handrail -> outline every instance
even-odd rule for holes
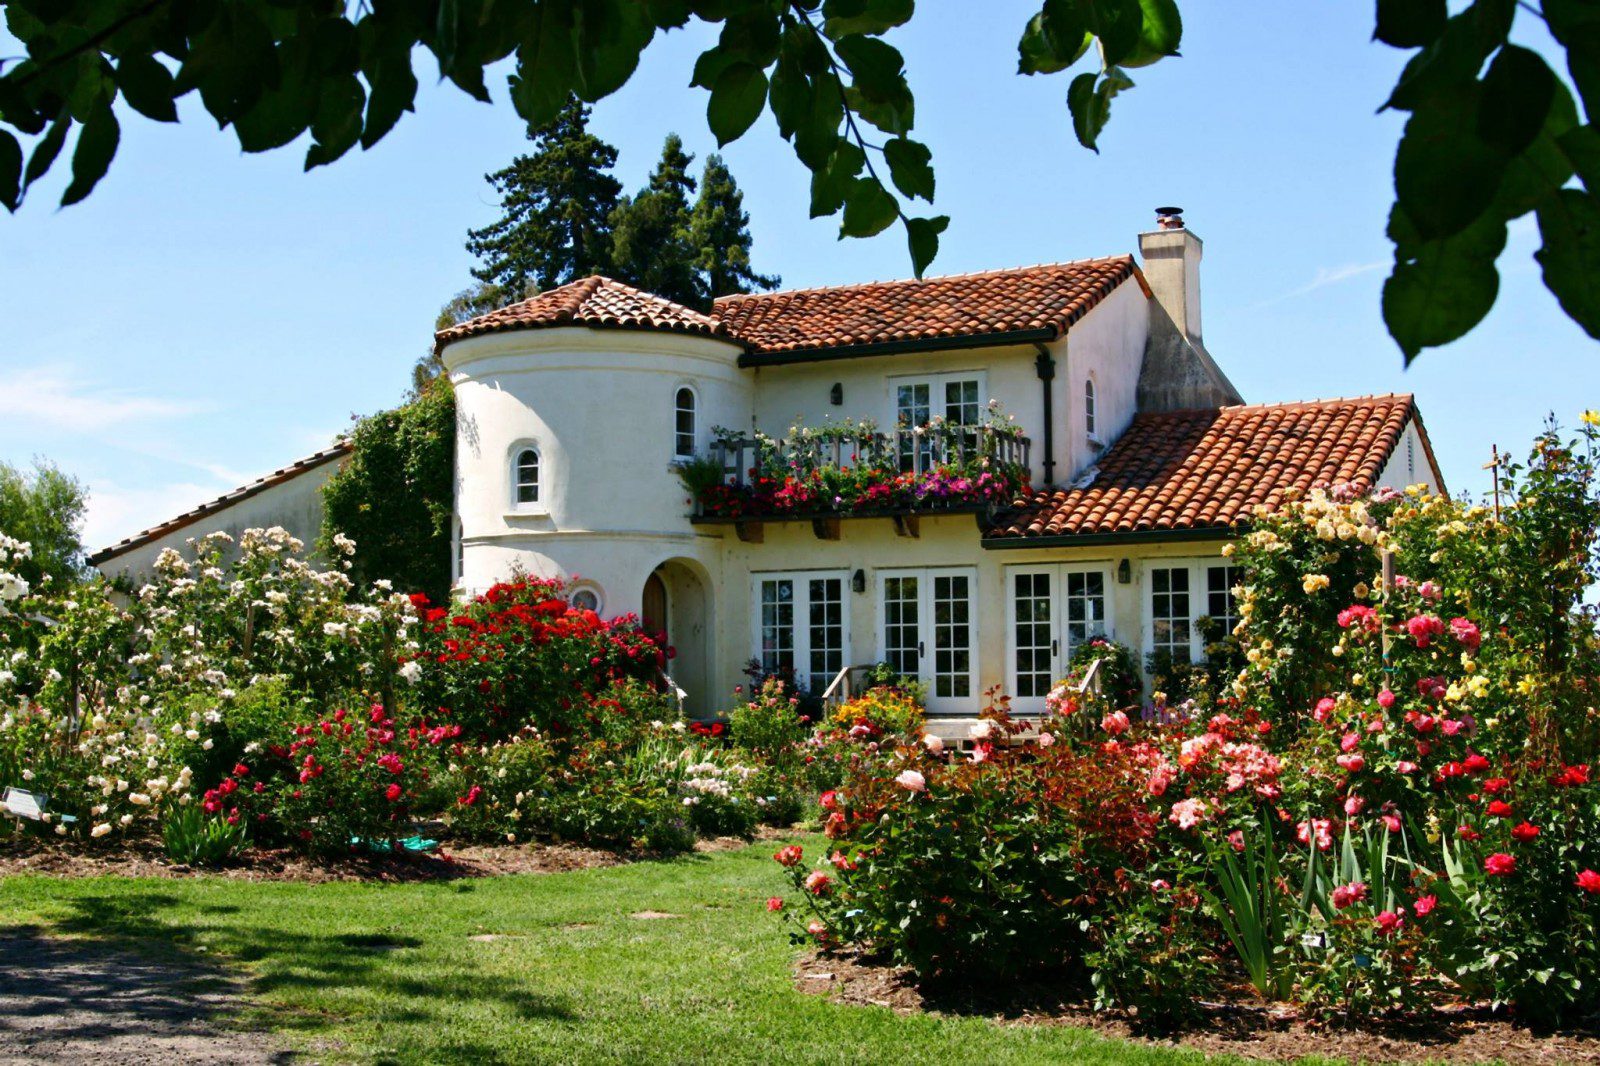
[[[854,667],[847,665],[839,671],[821,695],[822,702],[827,705],[834,701],[834,696],[836,691],[843,685],[844,693],[838,702],[847,701],[850,697],[850,672]]]
[[[1078,688],[1079,696],[1092,696],[1098,699],[1102,694],[1102,682],[1099,675],[1104,659],[1095,659],[1091,663],[1080,682]]]
[[[944,426],[932,431],[901,429],[889,434],[875,432],[800,441],[774,440],[743,435],[722,437],[710,443],[709,456],[724,470],[724,484],[739,488],[748,487],[753,473],[761,467],[764,448],[771,448],[797,469],[843,469],[865,463],[922,473],[944,462],[961,466],[985,458],[1026,468],[1030,465],[1031,442],[1029,437],[999,432],[988,426]]]

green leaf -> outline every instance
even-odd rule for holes
[[[1542,267],[1545,284],[1556,296],[1562,307],[1591,337],[1600,338],[1600,202],[1594,195],[1575,189],[1563,189],[1551,196],[1538,210],[1538,220],[1543,243],[1535,257]]]
[[[1018,72],[1023,74],[1052,73],[1068,68],[1086,53],[1093,41],[1087,21],[1081,17],[1071,0],[1045,0],[1042,9],[1030,19],[1019,42],[1019,59]]]
[[[54,121],[43,137],[35,146],[29,158],[24,175],[22,187],[24,192],[40,177],[49,170],[63,146],[71,120],[64,109]]]
[[[1086,73],[1075,77],[1069,87],[1068,102],[1077,138],[1082,145],[1097,152],[1097,139],[1109,119],[1111,99],[1118,93],[1134,84],[1119,69],[1113,68],[1097,81],[1096,74]]]
[[[821,11],[824,19],[823,32],[833,39],[855,34],[877,35],[907,22],[913,14],[915,0],[824,0]]]
[[[758,118],[766,102],[768,83],[765,71],[750,64],[738,63],[726,68],[718,78],[708,103],[707,113],[709,125],[720,147],[740,137]]]
[[[1556,79],[1543,59],[1535,53],[1522,47],[1507,45],[1498,53],[1484,77],[1478,116],[1478,132],[1483,141],[1511,156],[1519,153],[1532,144],[1543,128],[1555,95]]]
[[[855,178],[845,199],[840,237],[870,237],[886,229],[899,215],[899,207],[893,196],[889,194],[877,180],[870,177]]]
[[[1384,287],[1382,303],[1385,322],[1409,363],[1424,348],[1450,343],[1472,329],[1492,308],[1498,293],[1498,274],[1493,264],[1505,245],[1506,229],[1504,220],[1486,215],[1458,233],[1439,239],[1425,239],[1397,204],[1390,223],[1390,235],[1396,245],[1396,264]]]
[[[1142,18],[1139,42],[1133,52],[1121,60],[1120,65],[1127,67],[1137,67],[1149,65],[1163,58],[1178,56],[1182,33],[1182,19],[1175,0],[1140,0]]]
[[[164,65],[151,56],[143,54],[129,54],[120,59],[116,66],[115,79],[123,97],[131,107],[147,117],[162,122],[178,122],[178,116],[173,97],[173,77]]]
[[[1483,215],[1496,196],[1509,159],[1508,153],[1480,138],[1478,120],[1483,86],[1473,82],[1454,93],[1432,96],[1412,114],[1396,152],[1395,185],[1398,203],[1424,238],[1445,237],[1461,231]]]
[[[1600,129],[1591,124],[1572,128],[1558,138],[1559,147],[1578,175],[1591,192],[1600,192]]]
[[[120,130],[108,100],[103,106],[92,113],[81,128],[72,158],[72,179],[61,200],[62,207],[79,202],[87,196],[106,172],[118,146]]]
[[[908,217],[905,221],[909,249],[915,276],[920,279],[937,254],[940,236],[949,225],[949,216],[936,216],[929,218]]]
[[[1577,125],[1576,107],[1566,86],[1556,81],[1554,96],[1542,129],[1533,143],[1509,162],[1492,208],[1502,218],[1508,220],[1524,215],[1538,207],[1552,192],[1567,183],[1573,172],[1573,166],[1560,146],[1560,139]]]
[[[1082,0],[1089,12],[1089,28],[1099,40],[1103,67],[1111,68],[1134,56],[1140,45],[1143,32],[1145,16],[1140,0]]]
[[[655,27],[645,6],[632,0],[603,0],[603,2],[579,5],[576,21],[578,90],[582,99],[592,102],[616,92],[634,75],[643,51],[653,38]]]
[[[884,154],[894,185],[907,197],[920,197],[930,202],[935,198],[935,176],[931,163],[931,151],[921,143],[901,137],[891,139],[884,144]]]
[[[351,75],[326,84],[321,92],[311,127],[314,143],[308,148],[304,168],[308,170],[337,160],[358,142],[362,127],[362,114],[367,99],[360,80]]]
[[[1476,81],[1479,72],[1490,55],[1507,40],[1515,8],[1515,0],[1478,0],[1473,5],[1449,20],[1443,33],[1408,62],[1393,92],[1383,108],[1415,110],[1428,100],[1437,96],[1454,94],[1463,86]]]
[[[903,57],[896,48],[877,38],[854,35],[835,42],[835,52],[850,72],[852,79],[845,95],[848,106],[864,119],[879,129],[892,134],[904,134],[912,128],[914,121],[914,100],[905,77]]]
[[[15,212],[20,204],[20,185],[23,157],[20,145],[16,138],[8,131],[0,130],[0,204],[4,204],[9,211]]]
[[[1444,31],[1448,20],[1447,0],[1377,0],[1375,39],[1399,48],[1419,48],[1431,43]]]
[[[848,139],[838,138],[836,148],[825,165],[812,172],[810,216],[814,218],[834,214],[843,206],[854,185],[854,180],[865,164],[865,155],[861,148]]]

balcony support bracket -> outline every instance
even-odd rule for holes
[[[831,518],[813,518],[812,523],[813,532],[817,539],[828,541],[839,541],[841,534],[841,525],[839,517]]]
[[[737,535],[739,540],[746,543],[759,544],[764,542],[764,529],[762,521],[739,521],[735,525]]]
[[[920,516],[913,514],[902,514],[893,517],[896,534],[903,537],[920,538]]]

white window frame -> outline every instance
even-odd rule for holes
[[[977,567],[964,566],[882,569],[875,574],[878,616],[877,657],[880,661],[888,660],[888,622],[885,599],[888,580],[912,577],[917,579],[917,633],[919,640],[917,677],[929,685],[926,707],[929,714],[972,714],[980,708],[981,676],[979,653],[980,612],[983,602],[980,592]],[[939,648],[935,619],[935,581],[942,577],[963,577],[967,582],[966,645],[950,647],[951,653],[966,652],[967,694],[940,696],[937,689],[936,665]]]
[[[1016,582],[1020,575],[1043,576],[1049,581],[1048,602],[1049,678],[1045,692],[1065,675],[1068,662],[1076,646],[1069,632],[1069,577],[1073,575],[1098,575],[1101,580],[1101,615],[1099,628],[1088,628],[1083,640],[1099,635],[1116,640],[1113,606],[1113,573],[1110,561],[1016,564],[1003,567],[1003,598],[1005,603],[1006,661],[1005,682],[1015,712],[1037,715],[1045,710],[1044,693],[1022,696],[1017,667],[1019,651]]]
[[[1154,571],[1158,569],[1186,570],[1188,574],[1189,614],[1189,655],[1191,663],[1199,663],[1203,659],[1205,643],[1198,624],[1199,618],[1214,617],[1209,610],[1209,570],[1213,567],[1227,567],[1237,570],[1237,566],[1226,557],[1218,555],[1198,558],[1147,559],[1143,562],[1141,577],[1141,600],[1143,608],[1143,650],[1146,655],[1154,653]]]
[[[1098,391],[1094,376],[1090,374],[1085,378],[1083,396],[1083,409],[1086,438],[1089,442],[1098,444],[1102,441],[1098,432],[1099,420]]]
[[[979,369],[961,371],[893,376],[887,377],[886,414],[884,425],[891,434],[900,429],[898,394],[901,387],[927,384],[929,392],[929,420],[938,417],[948,420],[948,407],[944,396],[945,386],[952,383],[974,381],[977,385],[978,423],[980,425],[989,400],[986,371]],[[919,457],[915,462],[918,469],[925,460]]]
[[[597,615],[601,615],[605,607],[605,596],[602,588],[593,582],[585,580],[575,584],[568,590],[568,602],[571,607],[578,608],[577,599],[580,594],[586,593],[594,597],[596,605],[593,609]]]
[[[764,623],[762,612],[763,583],[771,581],[792,581],[794,588],[792,630],[792,645],[795,679],[818,697],[833,679],[831,674],[825,680],[811,670],[812,638],[810,580],[838,580],[840,592],[840,625],[839,670],[849,664],[851,656],[850,571],[846,569],[816,569],[788,571],[752,571],[751,576],[751,639],[752,657],[766,670],[762,642]]]
[[[521,514],[541,514],[547,511],[548,476],[549,472],[543,450],[536,441],[522,440],[513,444],[509,450],[507,463],[508,505],[509,512]],[[525,502],[520,499],[521,477],[521,456],[530,449],[534,453],[536,474],[535,489],[536,499]]]
[[[700,448],[700,396],[697,388],[688,383],[680,383],[673,389],[672,400],[672,450],[674,462],[686,462],[694,459]],[[678,419],[683,410],[679,403],[680,393],[689,392],[691,403],[689,410],[691,417],[691,427],[688,435],[691,443],[690,450],[686,453],[680,450]]]

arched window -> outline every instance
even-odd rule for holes
[[[574,609],[594,611],[598,614],[602,608],[603,602],[598,588],[591,585],[582,585],[573,589],[569,596],[569,603]]]
[[[1091,439],[1097,439],[1096,396],[1093,378],[1085,380],[1084,395],[1084,423],[1087,436]]]
[[[540,455],[535,447],[523,447],[516,452],[513,473],[513,503],[519,507],[538,503],[540,499]]]
[[[692,459],[696,451],[697,428],[696,395],[691,388],[684,386],[677,390],[675,399],[674,456],[680,459]]]

